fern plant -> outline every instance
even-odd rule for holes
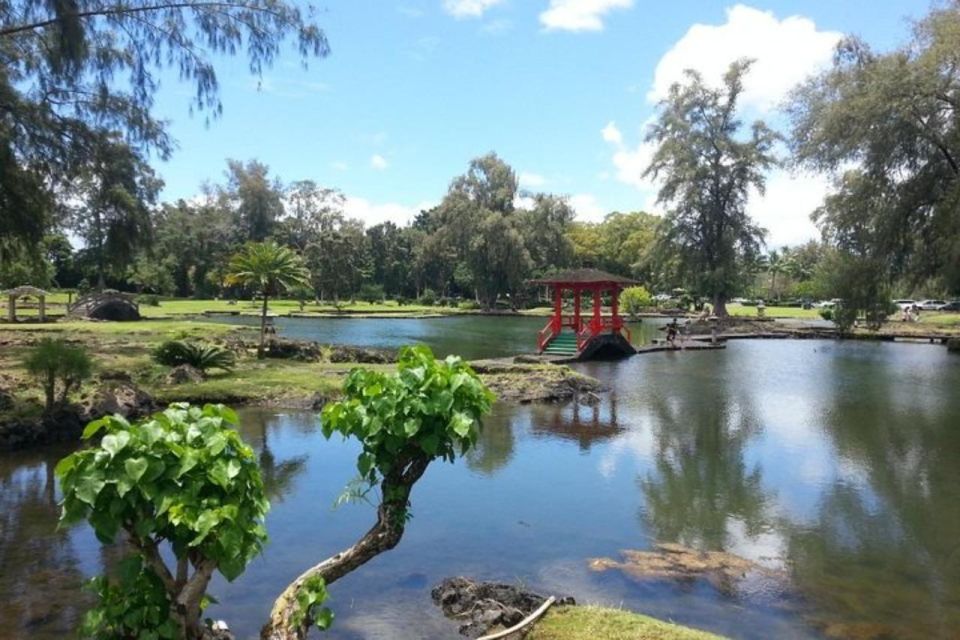
[[[189,365],[201,371],[206,371],[210,369],[221,369],[228,372],[235,366],[235,358],[232,352],[220,346],[180,340],[172,340],[163,343],[156,348],[153,353],[153,359],[157,362],[164,365],[174,367],[182,365]]]

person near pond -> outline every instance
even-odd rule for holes
[[[671,323],[668,324],[666,328],[666,340],[672,347],[676,348],[676,340],[679,330],[679,326],[676,318],[674,318]]]

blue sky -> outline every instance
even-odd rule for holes
[[[524,187],[569,195],[582,220],[598,220],[609,210],[658,210],[654,203],[655,185],[639,177],[651,150],[641,143],[644,123],[655,113],[655,100],[685,67],[697,67],[710,79],[735,58],[745,55],[758,59],[744,97],[744,114],[782,125],[776,106],[789,85],[828,63],[834,42],[844,33],[856,33],[881,50],[906,40],[910,19],[922,16],[930,6],[917,0],[820,0],[737,3],[691,0],[342,0],[322,4],[319,20],[330,41],[332,54],[303,69],[294,55],[287,55],[259,78],[250,75],[242,58],[217,60],[224,115],[207,126],[203,117],[188,115],[190,88],[166,77],[157,100],[157,114],[171,121],[170,129],[181,147],[170,161],[156,165],[166,182],[165,199],[196,196],[204,180],[221,181],[226,158],[262,160],[285,182],[309,178],[347,193],[349,213],[373,224],[388,219],[404,223],[421,208],[439,202],[452,178],[464,171],[470,159],[493,149],[521,174]],[[770,175],[768,193],[751,201],[751,212],[771,231],[770,245],[795,244],[816,234],[807,217],[827,187],[824,178],[776,172]]]

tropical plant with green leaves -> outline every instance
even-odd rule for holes
[[[252,289],[262,298],[260,337],[258,349],[258,358],[264,358],[265,348],[266,322],[269,297],[298,286],[309,286],[310,275],[300,256],[288,248],[271,241],[249,243],[231,259],[227,279],[228,284],[239,285]]]
[[[623,308],[631,317],[635,317],[642,309],[650,307],[654,305],[653,297],[645,287],[641,286],[635,286],[624,289],[620,295],[620,302]]]
[[[262,549],[266,539],[263,521],[269,507],[254,452],[243,442],[235,428],[238,422],[235,412],[221,405],[193,406],[178,403],[134,425],[117,415],[90,422],[82,435],[86,441],[102,435],[99,445],[80,450],[62,459],[55,469],[63,491],[61,526],[87,521],[100,541],[108,545],[124,538],[139,561],[138,568],[133,560],[116,578],[101,578],[95,587],[101,597],[99,606],[88,614],[85,628],[96,638],[179,638],[195,640],[203,637],[202,612],[208,600],[206,591],[215,571],[233,581]],[[166,557],[173,557],[173,566],[168,566]]]
[[[300,594],[312,584],[314,589],[320,579],[325,587],[399,543],[410,515],[410,496],[414,485],[422,476],[432,461],[439,458],[451,462],[476,446],[482,417],[490,411],[494,397],[467,363],[454,355],[438,361],[427,347],[419,346],[401,349],[396,372],[388,373],[357,368],[350,372],[344,385],[344,400],[326,405],[321,414],[321,428],[326,438],[338,433],[347,438],[356,438],[363,446],[357,461],[359,476],[354,493],[364,495],[378,485],[381,498],[374,526],[354,545],[307,570],[289,585],[275,602],[269,623],[263,629],[261,637],[268,640],[302,640],[316,619],[309,606],[305,612]]]
[[[221,346],[183,340],[171,340],[163,343],[154,350],[152,354],[153,359],[160,364],[172,367],[188,365],[205,372],[210,369],[221,369],[228,372],[235,366],[235,358],[233,353]]]
[[[71,392],[77,389],[83,380],[91,376],[93,368],[93,362],[86,349],[80,345],[72,345],[61,338],[44,338],[28,352],[22,364],[27,372],[40,381],[45,395],[45,411],[49,411],[58,403],[65,403]]]

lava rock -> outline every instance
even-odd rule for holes
[[[395,351],[340,345],[332,345],[330,353],[330,362],[339,363],[387,364],[396,362],[397,354]]]
[[[271,358],[286,359],[291,359],[310,362],[318,361],[322,358],[323,348],[319,343],[307,341],[301,341],[278,338],[271,338],[267,343],[266,355]]]
[[[152,396],[132,383],[124,382],[110,382],[101,386],[90,401],[87,408],[87,413],[92,420],[103,416],[118,414],[128,419],[142,417],[157,410],[157,406]]]
[[[441,608],[446,616],[463,622],[458,629],[462,635],[471,638],[481,637],[497,627],[509,628],[519,623],[543,604],[547,597],[510,585],[484,582],[477,582],[464,577],[455,577],[444,580],[431,591],[432,601]],[[558,604],[575,605],[574,599],[568,597],[558,600]]]
[[[949,352],[960,353],[960,338],[951,338],[947,340],[947,348]]]
[[[187,364],[183,364],[172,369],[165,379],[166,384],[171,385],[175,385],[189,383],[198,383],[204,381],[204,376],[203,372],[192,366]]]

